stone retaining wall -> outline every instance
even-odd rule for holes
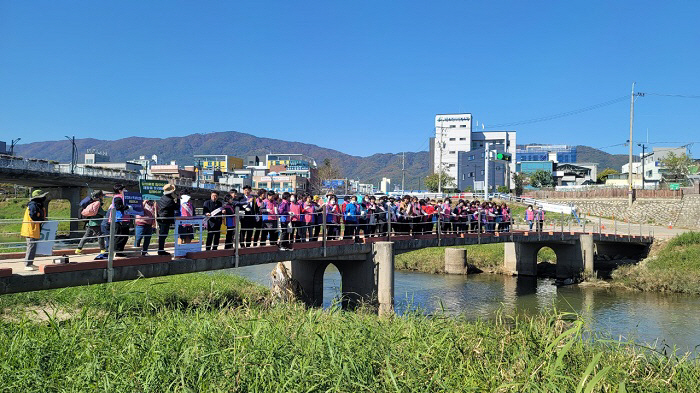
[[[618,219],[622,221],[629,220],[633,223],[645,223],[666,226],[670,223],[675,227],[680,227],[693,229],[700,228],[700,196],[686,196],[682,199],[639,199],[634,202],[632,207],[628,208],[627,199],[617,198],[583,199],[551,199],[547,201],[574,204],[584,214]]]

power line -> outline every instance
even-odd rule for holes
[[[651,93],[645,92],[647,93],[642,93],[640,94],[657,96],[668,97],[683,98],[700,99],[700,95],[693,95],[673,94],[655,93]]]
[[[552,115],[521,121],[491,125],[487,128],[494,128],[509,127],[519,125],[530,124],[547,121],[570,116],[601,108],[621,102],[626,101],[629,97],[626,95],[601,103],[570,111]]]

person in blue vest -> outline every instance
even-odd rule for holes
[[[359,218],[361,214],[361,209],[357,201],[357,196],[352,195],[350,202],[346,205],[344,215],[345,226],[344,229],[344,239],[349,239],[353,238],[356,244],[360,242],[358,227]]]

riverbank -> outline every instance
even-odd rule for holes
[[[643,291],[673,292],[693,294],[700,294],[700,232],[687,232],[665,241],[657,241],[651,251],[648,257],[638,264],[622,266],[612,272],[612,284]]]
[[[583,341],[583,322],[571,315],[547,315],[514,319],[503,316],[491,322],[474,321],[437,315],[429,317],[417,312],[391,318],[378,318],[368,310],[349,312],[303,308],[300,304],[268,305],[268,291],[241,278],[222,274],[194,274],[15,295],[0,296],[0,358],[4,359],[0,375],[0,390],[25,392],[70,390],[145,391],[459,391],[471,390],[506,391],[535,390],[573,392],[581,384],[592,390],[617,391],[697,391],[700,379],[700,365],[694,360],[661,357],[630,344]]]

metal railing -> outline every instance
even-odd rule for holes
[[[612,228],[605,228],[600,217],[597,223],[584,219],[580,225],[570,217],[553,219],[529,220],[508,214],[495,214],[482,210],[457,212],[438,209],[431,213],[423,211],[403,211],[384,204],[375,212],[361,211],[356,215],[339,212],[329,212],[326,205],[313,205],[312,211],[306,210],[299,216],[277,211],[260,214],[245,214],[237,207],[229,205],[217,216],[198,215],[187,217],[163,217],[133,216],[116,219],[116,209],[110,209],[107,217],[48,220],[43,222],[81,222],[88,225],[85,231],[81,230],[82,239],[39,239],[34,242],[57,244],[72,250],[79,241],[80,255],[96,255],[98,259],[107,259],[108,281],[113,279],[113,262],[116,257],[139,256],[152,251],[151,240],[154,236],[164,246],[157,249],[162,252],[186,248],[188,252],[219,249],[223,237],[223,249],[232,249],[236,267],[238,266],[239,252],[242,248],[277,246],[282,250],[293,249],[295,244],[315,242],[322,248],[324,257],[332,241],[344,239],[356,242],[366,239],[378,238],[390,241],[397,236],[434,236],[441,246],[441,240],[447,237],[477,237],[479,244],[484,237],[495,236],[506,237],[529,232],[541,238],[545,234],[561,234],[562,241],[567,233],[577,232],[581,233],[610,234],[616,237],[624,236],[631,242],[633,237],[653,236],[652,230],[645,234],[641,223],[637,228],[627,221],[625,227],[619,228],[615,220]],[[0,242],[0,249],[14,248],[21,252],[27,246],[19,242]],[[52,252],[33,260],[54,261],[55,257]],[[191,226],[191,231],[181,229],[170,231],[171,225],[178,223],[184,227]],[[103,247],[88,252],[84,245],[94,245],[95,241]],[[1,220],[0,225],[23,223],[22,220]],[[125,250],[131,236],[135,239],[134,248]],[[187,243],[189,236],[199,238],[201,242]],[[169,226],[167,231],[159,231],[163,225]],[[148,230],[136,230],[146,225]],[[20,235],[11,232],[4,235]],[[166,245],[167,239],[173,243]]]

